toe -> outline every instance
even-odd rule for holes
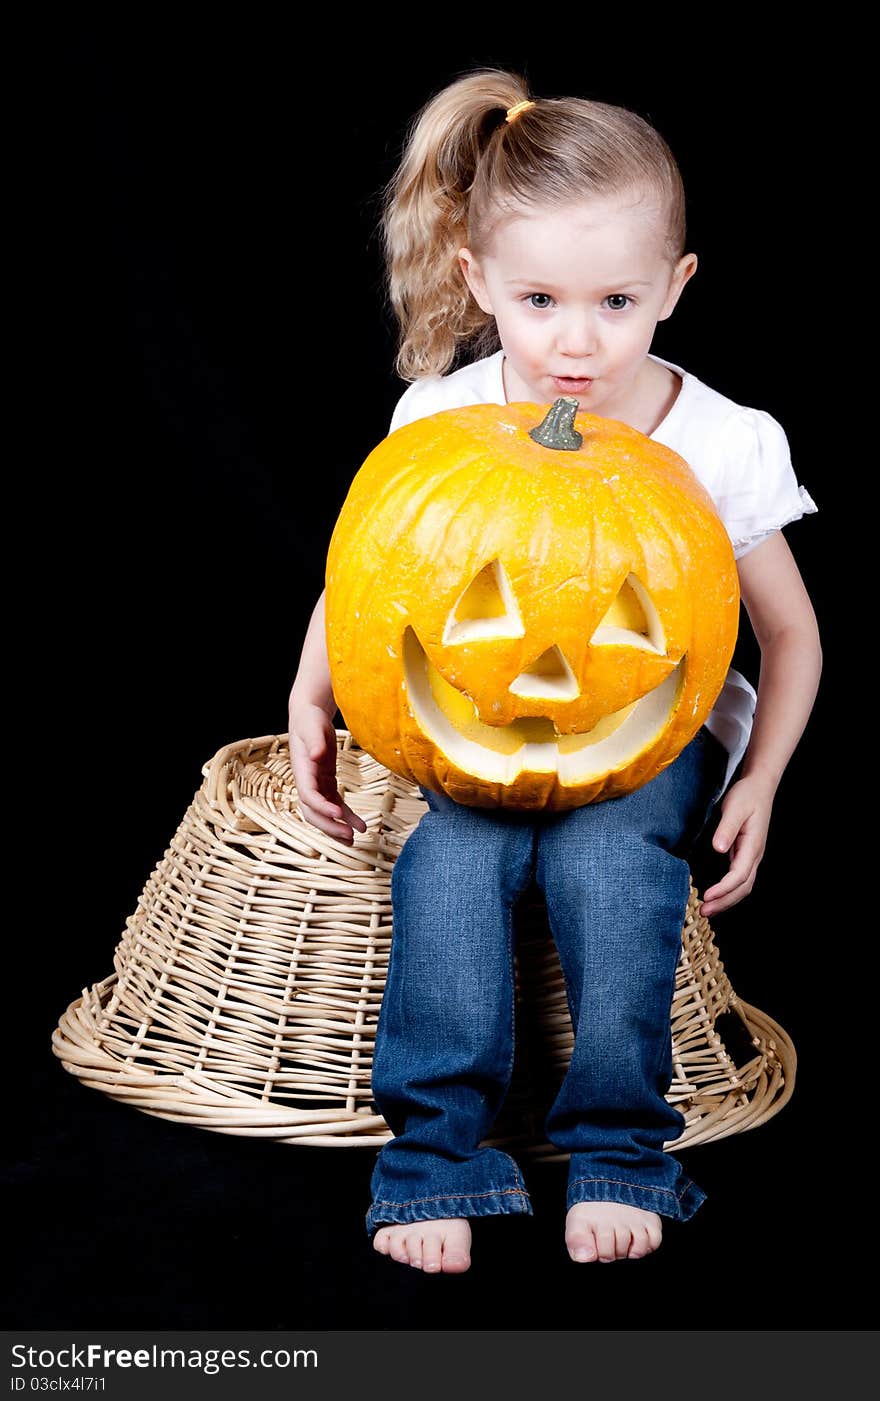
[[[424,1234],[422,1244],[422,1266],[424,1271],[432,1273],[439,1272],[441,1268],[441,1259],[442,1255],[441,1238],[438,1232],[429,1232]]]
[[[390,1253],[393,1259],[400,1263],[409,1263],[409,1255],[406,1242],[406,1237],[403,1233],[399,1232],[393,1235],[390,1244]]]
[[[623,1259],[627,1257],[632,1241],[632,1231],[629,1227],[618,1225],[615,1229],[616,1252],[615,1253],[616,1258]]]
[[[610,1262],[616,1258],[616,1239],[613,1227],[602,1225],[597,1228],[595,1233],[597,1245],[598,1257],[601,1262]]]
[[[595,1261],[597,1257],[597,1251],[595,1239],[592,1230],[586,1227],[570,1232],[566,1239],[566,1244],[571,1258],[577,1262],[584,1262]]]
[[[389,1243],[390,1232],[386,1229],[381,1229],[374,1234],[373,1243],[374,1249],[383,1254],[389,1254]]]
[[[463,1272],[469,1268],[470,1262],[469,1256],[464,1252],[460,1246],[452,1246],[443,1250],[442,1267],[444,1272],[455,1273]]]
[[[642,1258],[650,1252],[651,1248],[648,1237],[647,1229],[643,1227],[635,1227],[632,1232],[632,1237],[627,1256],[630,1259],[635,1259]]]
[[[649,1223],[647,1227],[647,1233],[650,1249],[655,1250],[659,1247],[662,1237],[662,1226],[658,1217],[657,1224]]]

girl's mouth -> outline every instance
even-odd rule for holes
[[[566,377],[558,377],[554,376],[553,379],[556,386],[563,393],[575,394],[584,392],[589,388],[592,383],[592,379],[577,379]]]

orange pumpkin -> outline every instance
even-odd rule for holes
[[[740,591],[732,546],[708,493],[679,455],[621,422],[577,411],[577,400],[561,399],[551,406],[481,404],[443,411],[395,430],[371,452],[352,483],[331,537],[326,570],[326,636],[333,692],[346,725],[359,745],[395,773],[469,805],[561,810],[615,796],[643,785],[673,761],[701,726],[721,690],[736,642]]]

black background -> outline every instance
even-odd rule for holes
[[[836,149],[849,118],[827,98],[830,83],[846,84],[830,40],[800,54],[769,48],[757,22],[722,54],[665,26],[649,36],[564,23],[547,33],[454,33],[418,46],[387,15],[305,36],[267,22],[147,20],[63,34],[34,94],[40,271],[31,284],[40,394],[36,431],[49,445],[31,480],[34,553],[23,600],[24,637],[48,637],[34,694],[46,759],[27,775],[36,803],[29,883],[15,927],[25,975],[15,981],[17,1084],[25,1101],[11,1155],[7,1327],[522,1328],[867,1327],[854,1268],[862,1251],[859,1059],[860,916],[842,898],[851,885],[846,786],[833,736],[847,720],[835,674],[846,662],[834,585],[846,522],[832,429],[844,402],[833,376],[843,364],[829,253],[838,237]],[[489,63],[525,72],[535,96],[575,94],[631,106],[659,127],[678,157],[688,196],[688,246],[701,261],[672,318],[658,326],[653,348],[738,402],[768,409],[786,428],[797,473],[820,510],[785,530],[819,617],[826,662],[818,702],[777,794],[768,846],[753,895],[712,922],[734,988],[785,1026],[800,1056],[794,1100],[765,1126],[680,1155],[709,1198],[691,1223],[667,1223],[662,1250],[636,1265],[575,1267],[563,1248],[565,1167],[534,1168],[535,1217],[477,1221],[473,1269],[463,1277],[428,1278],[377,1256],[363,1231],[374,1153],[280,1146],[174,1126],[83,1089],[50,1054],[50,1034],[69,1001],[111,972],[114,944],[201,779],[201,764],[231,740],[287,731],[287,700],[335,519],[355,470],[383,435],[404,384],[393,375],[394,333],[384,309],[376,214],[411,114],[458,73]],[[745,615],[734,663],[757,684],[759,655]],[[727,869],[703,843],[702,889]]]

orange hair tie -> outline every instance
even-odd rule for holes
[[[522,112],[535,105],[535,102],[530,100],[524,100],[511,107],[506,113],[506,121],[511,124]]]

